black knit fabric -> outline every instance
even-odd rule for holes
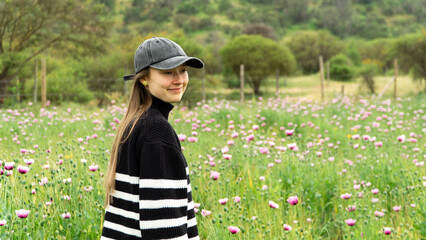
[[[174,106],[157,98],[153,97],[152,106],[138,121],[127,141],[121,145],[116,172],[116,189],[112,192],[113,200],[106,210],[101,239],[172,239],[176,240],[187,239],[199,239],[192,197],[188,166],[181,149],[179,140],[173,128],[168,122],[168,115]]]

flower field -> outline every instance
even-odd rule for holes
[[[200,239],[426,239],[426,177],[425,166],[426,102],[421,98],[410,98],[376,101],[369,99],[342,97],[323,103],[300,98],[278,97],[269,99],[254,99],[241,105],[237,102],[216,100],[200,103],[190,109],[180,105],[175,107],[169,119],[179,137],[189,168]],[[104,208],[103,176],[106,171],[114,133],[125,111],[125,105],[113,102],[106,108],[97,108],[68,104],[43,108],[29,104],[16,109],[0,109],[0,239],[99,239],[102,228]]]

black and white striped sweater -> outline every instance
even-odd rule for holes
[[[199,239],[196,220],[192,198],[188,166],[181,149],[179,140],[174,130],[168,122],[168,115],[174,106],[153,97],[152,106],[137,123],[129,138],[121,147],[116,172],[116,189],[112,193],[113,201],[106,209],[101,240],[118,239],[169,239],[178,240],[189,239],[193,240]]]

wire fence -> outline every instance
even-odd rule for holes
[[[129,92],[130,92],[131,82],[116,78],[106,78],[102,79],[81,79],[77,80],[73,79],[48,79],[46,85],[46,96],[47,100],[58,99],[75,101],[79,99],[79,95],[88,94],[98,100],[103,100],[101,98],[108,98],[108,96],[113,95],[116,97],[121,97],[128,96]],[[12,80],[8,79],[0,80],[0,106],[24,102],[32,102],[36,103],[41,101],[41,85],[33,80],[29,80],[22,82],[17,78]]]

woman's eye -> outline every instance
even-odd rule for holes
[[[187,72],[187,69],[182,69],[183,74],[185,72]]]
[[[164,74],[168,74],[169,75],[173,73],[171,71],[167,71],[165,72],[164,73]]]

